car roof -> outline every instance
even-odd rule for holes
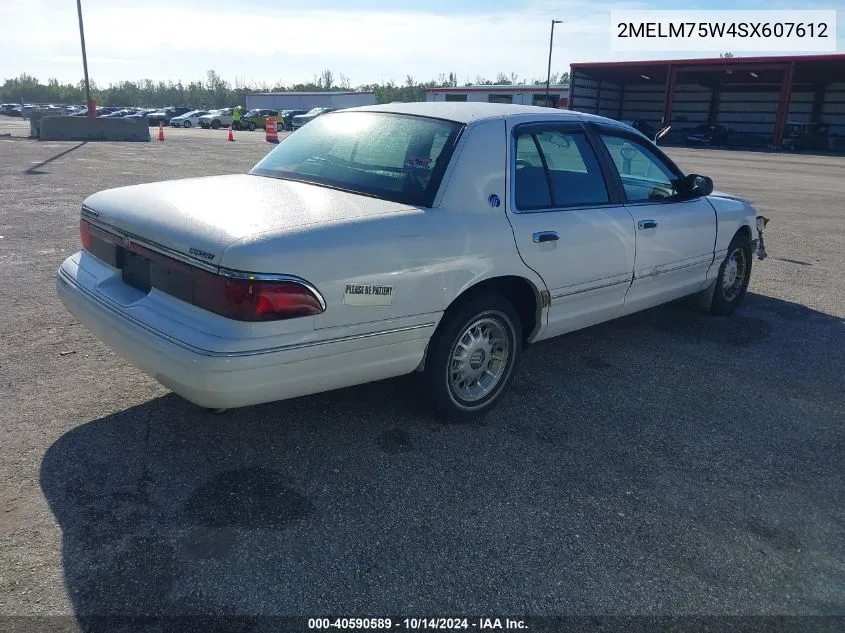
[[[359,111],[381,112],[422,116],[445,119],[461,123],[468,123],[479,120],[524,115],[551,115],[564,120],[572,120],[579,119],[600,121],[619,125],[617,121],[603,117],[568,110],[527,105],[505,104],[478,102],[412,102],[410,103],[396,103],[350,108],[344,109],[344,112]]]

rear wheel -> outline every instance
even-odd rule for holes
[[[735,235],[729,246],[727,255],[720,268],[718,275],[711,305],[711,312],[718,315],[728,315],[732,314],[745,297],[750,280],[752,256],[750,242],[746,236],[742,233]]]
[[[219,120],[213,120],[211,123],[211,127],[216,130],[220,128],[221,124]]]
[[[521,353],[522,330],[518,315],[509,301],[497,293],[486,291],[462,301],[447,312],[429,344],[424,373],[426,387],[437,409],[444,417],[454,420],[467,420],[483,415],[493,408],[507,388]]]
[[[183,124],[183,125],[185,128],[189,128],[193,125],[192,124],[190,120],[185,120]]]

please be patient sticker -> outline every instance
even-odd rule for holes
[[[394,287],[383,285],[347,283],[344,289],[344,304],[354,306],[387,306],[391,305],[394,294]]]

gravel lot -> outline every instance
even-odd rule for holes
[[[588,614],[845,614],[845,158],[681,149],[668,151],[684,169],[713,176],[717,188],[748,196],[771,221],[767,237],[770,259],[755,264],[749,298],[736,315],[724,320],[674,306],[661,307],[538,345],[529,350],[508,398],[484,423],[446,426],[430,416],[410,377],[215,416],[186,403],[112,354],[69,315],[55,296],[54,274],[61,260],[78,249],[78,210],[83,197],[103,188],[170,178],[245,171],[270,149],[261,132],[236,132],[236,143],[226,142],[226,130],[167,130],[165,143],[61,143],[26,140],[24,122],[0,119],[0,592],[0,615],[194,614],[199,613],[317,615]]]

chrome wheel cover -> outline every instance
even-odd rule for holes
[[[745,252],[742,248],[736,248],[731,252],[726,260],[722,277],[722,290],[724,298],[728,301],[732,301],[736,299],[742,289],[746,275],[747,263]]]
[[[473,321],[458,338],[451,352],[447,375],[450,388],[454,396],[467,403],[477,402],[487,396],[499,386],[506,374],[510,355],[510,346],[505,324],[496,317],[486,316]]]

